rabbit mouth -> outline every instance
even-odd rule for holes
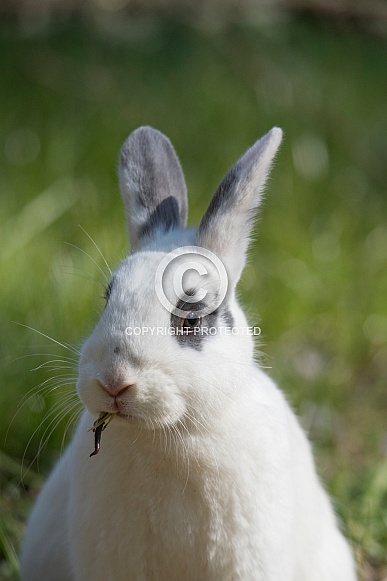
[[[117,417],[126,418],[124,419],[132,418],[133,416],[130,412],[132,411],[128,409],[128,407],[127,403],[119,396],[116,396],[111,403],[111,406],[108,406],[114,408],[111,410]]]
[[[115,413],[116,417],[121,418],[125,420],[129,420],[134,419],[134,416],[129,414],[125,412],[119,412],[121,411]]]
[[[105,405],[103,411],[99,413],[107,413],[112,415],[112,419],[117,419],[130,420],[135,419],[135,415],[131,411],[127,409],[127,406],[123,405],[121,401],[117,401],[117,397],[112,400]]]

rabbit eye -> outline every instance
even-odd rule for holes
[[[193,312],[189,312],[186,318],[182,319],[182,324],[181,326],[186,334],[191,332],[200,325],[200,317],[199,317]]]

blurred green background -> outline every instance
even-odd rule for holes
[[[0,9],[0,324],[1,328],[0,455],[0,579],[17,579],[19,546],[25,520],[43,480],[62,451],[80,408],[75,396],[76,352],[102,311],[105,264],[92,239],[113,269],[126,254],[128,245],[116,171],[119,148],[130,131],[145,123],[166,133],[175,145],[184,169],[190,195],[190,225],[198,222],[223,174],[254,141],[274,125],[283,127],[285,138],[267,190],[267,197],[240,292],[252,323],[261,325],[263,362],[286,393],[313,441],[320,473],[335,501],[335,505],[357,556],[361,579],[372,581],[387,579],[387,133],[387,52],[383,3],[371,13],[318,11],[308,1],[297,6],[245,3],[156,3],[156,7],[119,0],[99,0],[80,9],[75,2],[56,12],[43,3],[39,11],[17,3]]]

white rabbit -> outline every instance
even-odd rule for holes
[[[255,364],[253,337],[235,297],[235,288],[243,269],[256,211],[261,202],[263,186],[283,134],[275,127],[251,147],[222,180],[198,229],[185,229],[187,206],[184,176],[171,142],[159,132],[145,126],[132,133],[121,149],[120,180],[133,252],[115,270],[106,294],[106,307],[81,353],[77,390],[85,409],[72,441],[42,490],[29,520],[22,549],[22,581],[355,581],[356,575],[352,553],[338,526],[329,499],[317,476],[309,443],[287,401],[270,378]],[[186,246],[197,248],[177,253],[182,281],[170,312],[159,299],[158,273],[169,252]],[[94,437],[89,431],[100,412],[116,413],[102,435],[100,453],[90,458]],[[212,252],[224,263],[228,284],[226,296],[220,294],[221,272],[207,265]],[[170,303],[175,289],[166,266],[163,291]]]

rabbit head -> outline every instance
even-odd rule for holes
[[[253,339],[242,330],[247,327],[246,319],[235,299],[235,288],[244,267],[249,240],[267,175],[282,137],[281,129],[274,128],[251,147],[226,175],[217,190],[197,229],[186,229],[187,201],[185,181],[177,156],[169,140],[162,133],[144,126],[131,133],[121,151],[119,173],[121,190],[126,212],[132,251],[114,272],[106,293],[106,305],[98,323],[82,350],[77,388],[80,398],[91,413],[115,412],[122,425],[140,424],[153,429],[185,421],[185,426],[212,419],[227,412],[233,402],[243,366],[249,366],[253,360]]]

